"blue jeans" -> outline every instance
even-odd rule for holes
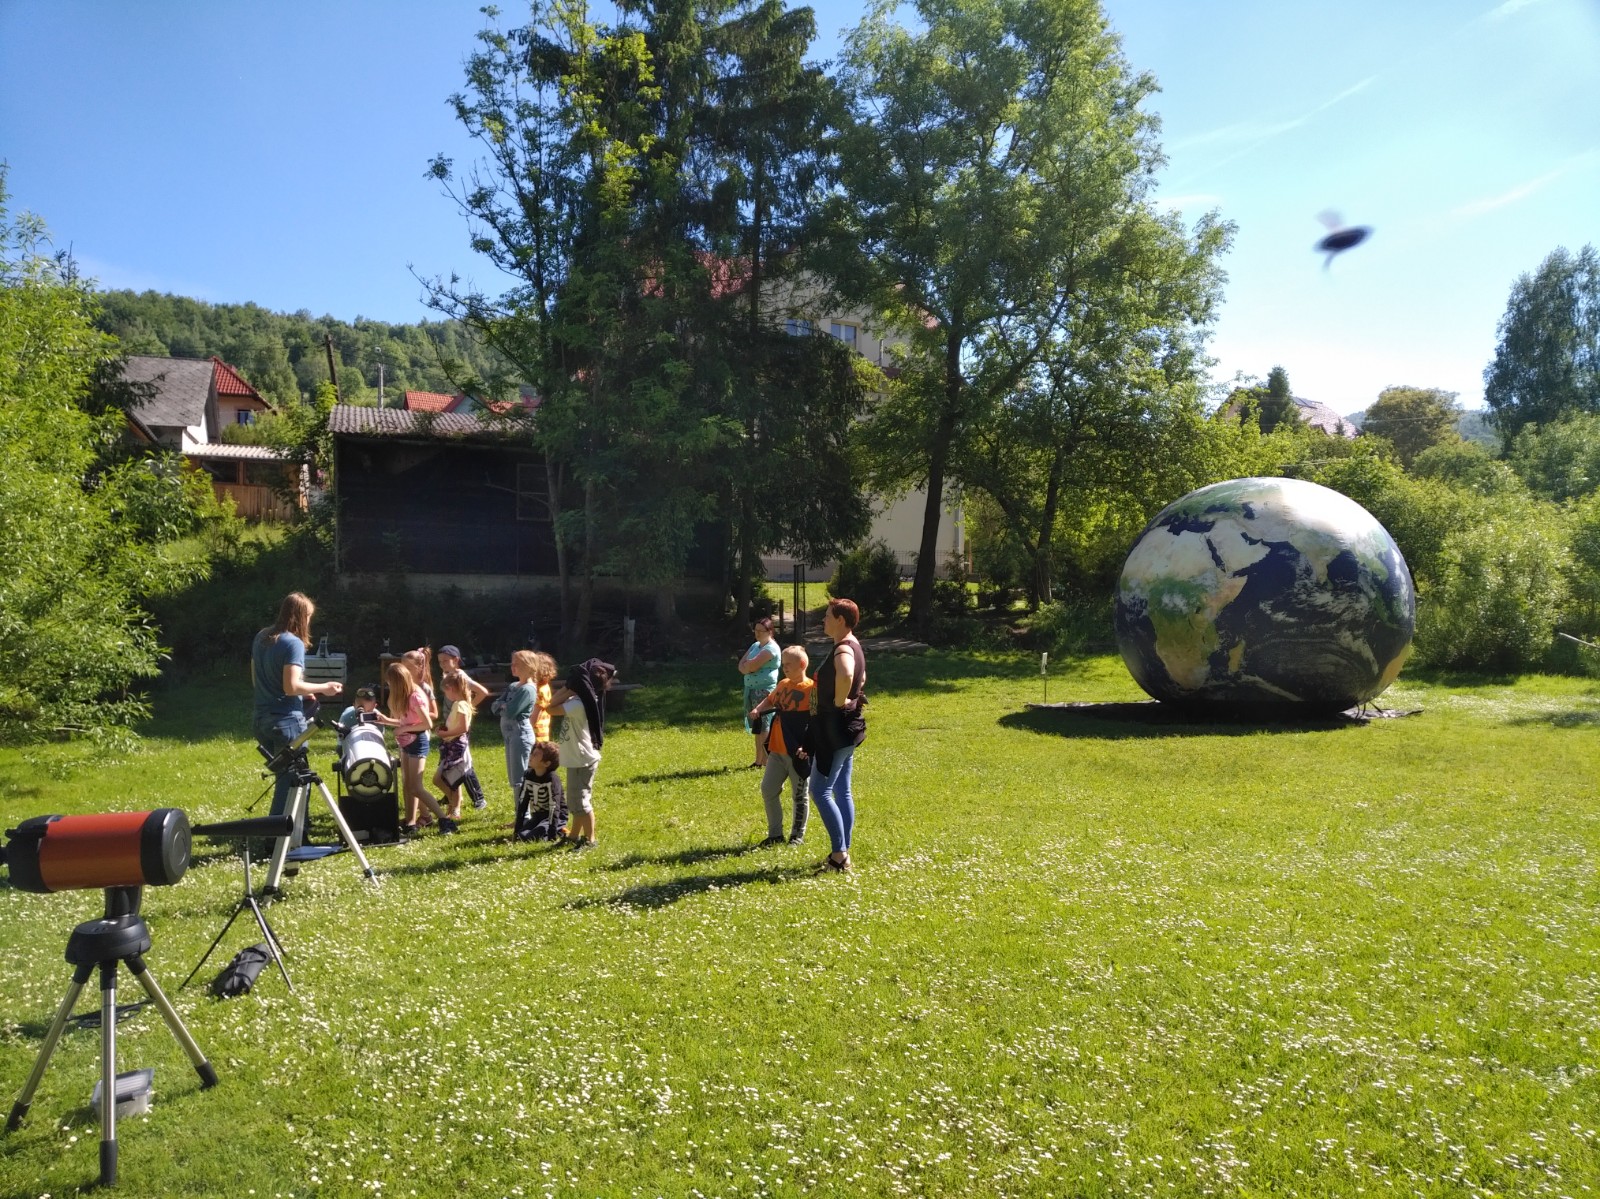
[[[503,716],[500,724],[505,746],[506,768],[514,802],[519,795],[522,782],[535,738],[531,721],[527,718],[508,720]]]
[[[253,731],[259,743],[272,755],[276,755],[301,735],[309,726],[309,721],[302,713],[286,715],[263,715],[256,718]],[[270,814],[276,816],[286,812],[295,787],[292,773],[281,771],[277,773]]]
[[[852,763],[856,746],[848,746],[834,750],[828,771],[813,768],[810,778],[811,796],[829,836],[832,853],[849,852],[855,816],[851,784]]]

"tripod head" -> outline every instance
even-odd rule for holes
[[[296,738],[281,750],[274,754],[258,743],[257,747],[258,751],[266,761],[267,769],[276,775],[298,764],[305,765],[308,755],[307,744],[316,728],[328,727],[327,722],[313,716],[309,721],[305,730]]]

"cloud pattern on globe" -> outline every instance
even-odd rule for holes
[[[1409,569],[1389,532],[1363,507],[1336,491],[1303,480],[1247,477],[1199,488],[1164,509],[1141,534],[1126,559],[1114,602],[1118,646],[1133,677],[1148,694],[1164,702],[1220,709],[1262,710],[1296,706],[1307,712],[1337,712],[1372,700],[1395,680],[1408,653],[1415,625],[1415,591]]]

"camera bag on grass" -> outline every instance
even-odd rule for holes
[[[270,951],[266,943],[259,943],[240,951],[210,984],[211,993],[220,998],[229,998],[248,994],[267,963],[272,960]]]

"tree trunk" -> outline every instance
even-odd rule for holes
[[[548,506],[551,522],[558,570],[560,625],[557,644],[563,644],[568,641],[573,612],[573,602],[570,567],[565,542],[560,530],[560,506],[561,472],[547,452],[545,459],[547,478]]]
[[[1059,505],[1066,453],[1063,448],[1058,446],[1053,460],[1040,522],[1034,557],[1034,605],[1053,603],[1053,536]]]
[[[910,620],[920,637],[928,635],[932,611],[933,586],[937,564],[938,534],[941,521],[946,468],[956,432],[958,405],[962,383],[960,371],[960,337],[954,330],[947,336],[944,398],[930,448],[927,482],[928,492],[911,599]]]
[[[584,484],[584,548],[582,572],[579,585],[576,611],[568,651],[587,646],[592,615],[594,588],[594,563],[596,536],[597,508],[595,484],[590,480]]]

